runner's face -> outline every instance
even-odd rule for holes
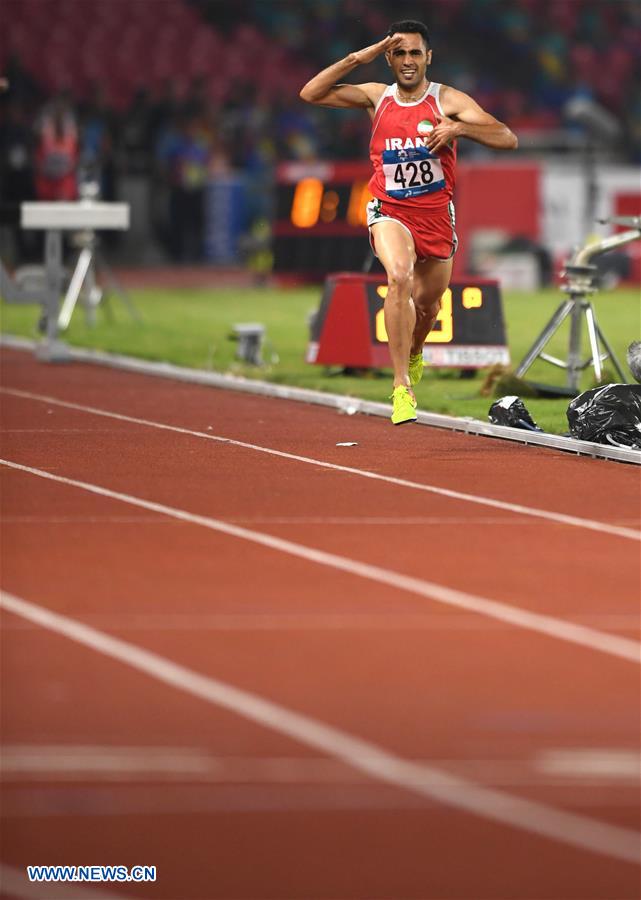
[[[422,36],[417,33],[402,34],[402,40],[399,46],[386,54],[387,60],[391,67],[396,80],[400,87],[409,91],[419,86],[425,77],[426,68],[431,60],[431,50],[427,51]]]

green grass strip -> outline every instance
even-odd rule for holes
[[[321,287],[287,289],[234,287],[221,289],[137,290],[131,296],[143,322],[133,323],[119,297],[113,296],[98,308],[95,328],[88,325],[82,308],[77,308],[65,337],[69,344],[195,368],[239,374],[243,376],[384,402],[391,392],[389,371],[352,377],[304,362],[309,333],[308,320],[320,303]],[[492,398],[479,395],[486,373],[481,371],[471,379],[461,379],[458,370],[429,370],[417,390],[419,409],[486,420]],[[534,292],[505,292],[503,300],[512,364],[516,366],[564,297],[557,289]],[[593,299],[597,320],[627,373],[625,350],[630,341],[641,338],[641,307],[637,289],[618,289],[596,295]],[[265,365],[257,369],[235,360],[236,344],[230,338],[235,322],[261,322],[266,326]],[[525,397],[524,402],[539,425],[549,433],[567,432],[567,398],[542,399]],[[2,332],[21,336],[38,337],[39,306],[0,304]],[[564,372],[539,360],[526,375],[528,379],[548,384],[564,384]],[[546,348],[549,353],[566,359],[569,327],[567,321]],[[582,390],[594,385],[593,369],[587,368],[582,381]],[[609,361],[604,363],[612,380],[618,380]],[[587,334],[583,328],[585,359],[588,355]]]

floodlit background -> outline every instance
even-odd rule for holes
[[[13,269],[42,259],[42,235],[17,227],[17,204],[26,199],[72,199],[97,182],[104,200],[123,200],[131,204],[131,228],[126,234],[104,233],[103,250],[127,287],[179,290],[183,310],[199,289],[245,288],[222,297],[231,321],[209,328],[205,344],[182,323],[173,332],[191,348],[177,357],[154,329],[163,310],[157,299],[151,319],[144,295],[133,297],[152,331],[107,340],[100,328],[79,338],[75,320],[69,338],[200,366],[228,367],[234,355],[225,343],[227,325],[242,319],[266,321],[277,346],[266,362],[281,369],[261,375],[311,381],[304,367],[288,366],[288,346],[295,347],[300,361],[307,339],[307,318],[318,303],[319,289],[300,289],[303,283],[321,284],[329,271],[360,271],[369,256],[363,211],[367,199],[369,119],[362,111],[327,110],[307,105],[297,97],[302,84],[322,67],[382,37],[391,22],[407,15],[427,22],[435,51],[430,77],[466,91],[519,135],[519,151],[502,155],[465,140],[460,141],[456,224],[461,243],[454,274],[498,278],[504,291],[514,363],[558,303],[558,275],[568,254],[590,235],[609,235],[615,228],[596,224],[600,217],[639,214],[641,8],[635,0],[418,0],[408,6],[364,0],[257,0],[239,3],[209,0],[3,0],[0,69],[10,84],[0,98],[0,162],[2,173],[1,257]],[[602,258],[606,287],[638,285],[641,274],[640,242]],[[638,315],[629,304],[607,325],[620,353],[628,336],[639,336]],[[352,81],[388,80],[383,59],[352,72]],[[34,331],[35,312],[26,324],[24,309],[5,310],[5,329]],[[294,311],[298,332],[281,336],[270,312]],[[521,311],[513,290],[541,299]],[[438,408],[468,413],[453,395]],[[194,310],[195,321],[216,310],[210,305]],[[248,290],[262,290],[257,309]],[[332,390],[351,389],[334,379]]]

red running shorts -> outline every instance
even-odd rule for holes
[[[375,198],[367,206],[367,221],[372,249],[376,255],[375,241],[371,226],[382,221],[396,221],[407,230],[413,239],[417,261],[434,258],[446,261],[453,257],[459,244],[455,229],[455,214],[454,205],[451,201],[444,207],[418,214],[414,211],[406,211],[398,204],[392,204]]]

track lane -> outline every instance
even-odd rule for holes
[[[517,603],[502,603],[478,593],[463,592],[445,584],[411,576],[399,568],[391,569],[365,562],[357,558],[327,552],[316,546],[308,546],[296,541],[279,538],[265,531],[243,528],[221,519],[194,513],[186,509],[159,503],[145,498],[20,464],[14,461],[0,459],[0,465],[6,468],[111,499],[234,537],[323,566],[418,595],[426,599],[494,618],[519,628],[530,630],[554,639],[572,643],[637,664],[641,663],[641,646],[638,642],[594,631],[570,622],[565,622],[554,616],[547,616],[522,607]]]
[[[44,367],[23,351],[3,350],[3,386],[59,396],[61,400],[105,407],[105,397],[114,398],[116,411],[151,419],[161,418],[170,424],[205,431],[209,427],[238,439],[254,442],[259,435],[264,443],[295,454],[304,446],[308,455],[344,464],[348,450],[348,464],[478,494],[479,483],[491,489],[484,491],[500,499],[611,521],[640,521],[641,486],[636,467],[580,458],[568,454],[436,429],[420,428],[385,428],[382,421],[364,416],[342,416],[331,410],[285,401],[251,396],[81,364],[48,367],[45,391],[42,376]],[[336,448],[337,440],[359,440],[358,448]]]
[[[354,525],[350,530],[316,525],[265,523],[260,530],[344,556],[346,540],[352,557],[510,604],[518,603],[535,612],[554,614],[560,602],[578,614],[597,613],[637,614],[641,576],[637,564],[637,549],[632,542],[606,536],[607,554],[600,535],[546,522],[538,526],[528,520],[527,530],[519,529],[516,513],[490,528],[484,520],[484,509],[461,501],[404,491],[385,483],[367,483],[348,474],[332,472],[222,444],[212,444],[187,435],[175,435],[115,421],[111,430],[94,429],[96,418],[77,411],[59,410],[49,415],[44,407],[39,408],[51,428],[35,445],[30,433],[17,430],[7,434],[4,442],[15,458],[45,469],[54,457],[60,461],[54,473],[92,481],[98,459],[110,460],[108,478],[102,481],[106,486],[139,496],[141,466],[145,467],[145,486],[150,497],[174,506],[174,479],[181,478],[180,503],[194,513],[230,520],[244,510],[269,518],[276,508],[283,515],[349,516],[398,515],[399,505],[410,518],[430,514],[438,519],[454,515],[455,523],[408,530],[392,527],[384,534],[385,548],[381,549],[381,534],[373,541],[371,531]],[[30,402],[13,400],[4,404],[8,415],[22,404]],[[72,460],[65,448],[68,442],[80,442]],[[465,553],[465,567],[452,563]],[[135,434],[135,454],[131,454],[131,434]],[[502,548],[507,546],[512,559],[506,559]],[[222,480],[229,485],[222,491],[218,488]]]
[[[353,761],[358,763],[359,766],[365,763],[365,770],[369,769],[374,762],[375,764],[372,770],[374,772],[378,771],[379,765],[376,761],[375,755],[378,751],[373,747],[368,749],[365,745],[359,744],[355,749],[355,755],[351,757]],[[533,839],[534,846],[530,848],[529,860],[532,861],[532,852],[536,855],[539,867],[540,866],[542,858],[548,858],[548,854],[551,850],[553,856],[556,852],[556,848],[546,840],[542,842],[536,835]],[[612,871],[610,885],[616,884],[620,889],[627,892],[629,883],[628,878],[634,873],[634,869],[629,866],[620,866],[618,871]],[[330,746],[337,739],[341,744],[345,744],[345,753],[350,754],[349,739],[346,745],[345,743],[345,738],[338,734],[334,737],[334,733],[330,731],[327,738],[330,742]],[[534,879],[535,882],[540,890],[544,892],[537,895],[542,897],[547,895],[549,888],[544,879],[539,877]],[[587,880],[584,881],[588,872],[592,867],[594,860],[588,859],[586,863],[587,868],[582,867],[580,883],[587,885]],[[473,802],[473,792],[468,789],[464,793],[459,795],[461,799],[466,803]],[[82,665],[83,670],[93,671],[96,667],[96,661],[93,659],[87,659],[84,665]],[[323,743],[325,739],[319,731],[317,726],[313,726],[314,730],[314,737],[311,739],[315,742],[320,739]],[[206,683],[202,682],[202,689],[198,682],[193,687],[200,693],[201,689],[203,692],[208,691],[209,685],[212,682]],[[414,772],[409,772],[408,776],[410,780],[409,784],[414,785],[418,789],[420,785],[415,780],[417,776]],[[506,846],[510,846],[509,833],[507,836],[507,842],[501,842],[498,834],[497,833],[496,838],[501,845],[501,853],[505,848]],[[455,888],[456,893],[452,893],[450,887],[446,894],[432,895],[435,896],[458,896],[458,888]],[[395,771],[394,778],[400,777],[402,774],[399,764],[395,764],[394,773]],[[436,860],[431,860],[430,870],[432,874],[429,876],[432,880],[434,877],[434,873]],[[435,789],[438,793],[439,789],[436,783],[431,786],[428,785],[428,793],[432,793]],[[380,807],[377,810],[377,818],[385,820],[386,816],[382,813]],[[582,897],[591,896],[600,896],[600,892],[593,894],[591,892],[587,894],[582,893],[578,895]],[[605,867],[598,866],[601,875],[610,868],[606,863]],[[483,856],[483,869],[487,866],[488,862],[495,862]],[[253,711],[256,707],[256,704],[254,700],[250,700],[250,705],[249,710]],[[298,725],[297,717],[295,717],[291,724],[293,728],[297,729]],[[291,719],[293,718],[286,712],[286,719],[282,723],[288,727],[289,725],[287,718]],[[621,847],[622,838],[617,838],[614,846]],[[307,724],[308,720],[302,720],[302,725],[303,729],[307,728]],[[131,692],[132,685],[129,685],[129,696],[135,696],[135,693]],[[367,761],[367,757],[362,756],[363,752],[367,753],[370,757],[370,761]],[[481,874],[483,878],[487,879],[487,874],[485,871]],[[382,765],[388,757],[384,756],[381,760]],[[111,814],[113,815],[115,811],[112,803],[111,810]],[[490,822],[489,827],[491,831],[495,827]],[[564,882],[567,880],[563,877],[557,881]],[[52,799],[53,801],[55,810],[55,792]],[[90,793],[89,798],[89,804],[93,801]],[[295,840],[293,843],[294,849],[298,845]],[[414,891],[412,889],[408,896],[414,895]],[[204,700],[206,696],[206,693],[202,693],[201,695]],[[451,835],[453,837],[456,830],[456,825]],[[219,688],[214,685],[215,692],[218,692]],[[570,824],[569,820],[565,828],[570,828]],[[446,824],[445,832],[449,832],[449,828]],[[154,658],[152,658],[150,663],[155,665]],[[135,685],[137,684],[137,677],[133,679]],[[573,896],[573,893],[567,893],[567,897]],[[243,703],[243,699],[241,696],[238,701]],[[461,828],[465,829],[464,823],[461,823]],[[282,713],[276,710],[277,715],[282,715]],[[415,884],[421,884],[420,880],[413,883]],[[287,851],[291,852],[293,848],[289,847]],[[574,851],[570,851],[570,858],[571,858]],[[114,647],[114,652],[118,650],[118,647]],[[92,635],[87,636],[93,641]],[[378,891],[381,890],[379,881]],[[345,860],[341,860],[341,864],[342,866]],[[37,631],[36,633],[40,638],[41,636]],[[125,648],[125,652],[127,648],[123,645],[119,645]],[[271,715],[271,710],[266,711]],[[574,888],[570,888],[570,891],[573,892]],[[56,814],[54,810],[53,814],[55,818]],[[466,876],[470,874],[468,869]],[[214,896],[218,896],[217,890]],[[327,893],[327,896],[335,895]],[[156,832],[158,829],[158,824],[156,827]],[[499,831],[503,829],[499,826]],[[206,842],[210,845],[210,840]],[[517,856],[521,856],[520,851]],[[416,873],[414,873],[414,878],[416,878]],[[515,808],[514,813],[518,812]],[[238,895],[235,891],[234,896]],[[447,822],[447,816],[444,821]],[[485,880],[480,883],[486,883]],[[98,668],[102,665],[99,663]],[[540,845],[535,849],[537,844]],[[258,708],[257,712],[261,712]],[[509,810],[505,810],[506,814]],[[590,830],[592,830],[592,826],[590,826]],[[460,828],[459,830],[459,838],[460,836]],[[130,847],[129,853],[131,853],[131,849]],[[426,884],[424,880],[422,884]],[[319,894],[319,896],[323,896],[323,894]],[[143,658],[143,663],[146,663]],[[488,827],[487,822],[485,827]],[[596,840],[596,835],[593,836]],[[520,845],[523,845],[523,840]],[[478,897],[478,894],[473,895]],[[624,872],[626,868],[628,871]],[[293,896],[297,896],[295,893]],[[113,640],[111,643],[114,644]],[[177,673],[179,676],[180,672]],[[528,840],[530,839],[528,835]]]
[[[461,733],[457,734],[453,723],[464,723],[468,762],[483,755],[483,747],[500,762],[526,758],[536,746],[549,747],[551,737],[569,747],[592,740],[594,747],[601,736],[618,743],[634,739],[634,725],[628,713],[638,694],[626,679],[608,665],[608,678],[603,682],[603,670],[582,664],[580,650],[560,658],[532,647],[532,640],[519,639],[511,629],[474,625],[467,614],[456,615],[459,625],[452,631],[452,613],[447,614],[448,627],[428,634],[410,627],[391,632],[364,633],[357,620],[350,631],[321,633],[314,627],[297,631],[294,642],[288,633],[239,628],[231,635],[197,627],[136,632],[151,649],[165,648],[169,654],[205,672],[213,670],[212,650],[215,646],[215,667],[255,689],[257,678],[275,700],[288,699],[300,709],[321,710],[336,724],[358,725],[360,733],[396,740],[398,752],[407,755],[418,749],[426,758],[454,759],[461,756]],[[270,615],[306,611],[315,614],[352,609],[356,616],[371,609],[398,617],[418,614],[416,600],[373,587],[364,598],[359,591],[316,574],[311,584],[306,564],[277,564],[272,555],[245,551],[240,565],[226,539],[212,546],[212,536],[201,537],[189,526],[166,527],[140,518],[128,524],[111,501],[100,501],[110,508],[104,523],[65,522],[12,524],[16,548],[24,547],[11,577],[38,596],[51,592],[49,600],[56,609],[60,604],[81,615],[102,615],[111,606],[112,628],[126,637],[133,602],[152,613],[160,608],[178,617],[184,614],[205,615],[212,605],[240,616],[262,610]],[[407,897],[427,883],[432,897],[458,896],[477,899],[476,887],[485,878],[492,882],[492,896],[508,897],[515,871],[492,875],[489,865],[501,866],[492,853],[484,863],[472,862],[474,880],[448,886],[448,862],[457,854],[456,834],[469,834],[468,849],[476,842],[465,824],[443,825],[449,836],[440,843],[442,820],[438,818],[439,837],[433,837],[434,811],[418,813],[414,824],[408,824],[408,810],[387,815],[384,822],[363,813],[325,814],[312,825],[309,813],[284,827],[299,851],[301,884],[324,865],[310,854],[308,840],[316,834],[318,848],[326,848],[341,860],[339,833],[354,867],[332,868],[324,880],[321,870],[313,883],[344,887],[355,870],[360,872],[359,891],[364,884],[359,859],[364,866],[370,850],[353,839],[353,834],[370,836],[373,846],[387,847],[380,869],[407,866]],[[190,446],[142,445],[143,437],[137,438],[135,460],[123,453],[122,434],[66,420],[41,432],[39,451],[58,472],[66,466],[83,467],[91,474],[100,459],[111,457],[116,463],[105,475],[135,485],[142,471],[155,491],[168,491],[179,470],[179,460],[192,457],[198,465],[188,467],[181,485],[191,503],[209,506],[222,502],[215,485],[234,484],[235,515],[255,506],[257,492],[263,496],[273,482],[275,469],[266,467],[252,482],[254,463],[248,460],[240,473],[232,458],[216,457],[214,466]],[[599,883],[617,884],[623,898],[629,882],[621,875],[581,868],[561,851],[555,863],[546,849],[544,857],[550,868],[537,875],[521,859],[537,897],[571,897],[573,891],[600,891]],[[36,518],[95,517],[96,505],[58,492],[20,490],[20,500]],[[241,868],[240,845],[250,854],[250,835],[264,842],[274,825],[273,814],[252,814],[250,826],[245,815],[233,820],[221,842]],[[624,794],[609,791],[592,799],[592,810],[607,822],[634,822],[635,805],[625,807]],[[285,467],[275,470],[279,485],[286,487],[277,495],[267,496],[265,511],[290,502],[295,513],[309,501],[304,491]],[[439,847],[443,864],[435,875],[418,872],[415,856],[424,845],[426,828]],[[64,599],[48,577],[52,572],[68,581],[69,548],[73,546],[80,576]],[[26,540],[38,533],[38,543],[48,547],[41,572],[29,571],[29,553],[24,550]],[[284,877],[288,863],[278,847],[275,861],[259,860],[262,876]],[[527,842],[508,842],[491,830],[484,833],[483,848],[493,850],[495,838],[501,848],[522,846],[527,857]],[[559,786],[521,785],[522,796],[556,796]],[[569,789],[562,799],[567,809],[586,809],[578,799],[582,791]],[[354,514],[354,495],[346,494],[341,483],[341,512]],[[259,594],[246,592],[246,570],[258,573]],[[505,679],[506,671],[519,671],[519,687],[526,685],[521,697]],[[368,491],[357,494],[358,511],[379,500]],[[230,869],[223,863],[222,883],[233,884]],[[302,527],[309,536],[308,526],[295,522],[290,525],[300,540]],[[171,547],[172,553],[158,552],[160,531],[173,536],[161,539],[160,547]],[[533,721],[537,723],[535,745],[527,740]],[[447,685],[447,691],[434,696],[432,685]],[[383,881],[372,882],[370,896],[376,896]],[[186,567],[178,572],[171,559],[180,557]],[[184,584],[185,570],[190,571],[189,592],[185,597]],[[470,703],[479,713],[478,721],[469,718]],[[149,595],[149,581],[164,588]],[[141,551],[140,558],[132,562],[131,548]],[[325,482],[323,501],[332,509]],[[306,840],[296,839],[296,832],[302,828]],[[488,673],[487,658],[491,654],[494,665]],[[594,689],[588,709],[584,697]],[[439,613],[432,611],[430,617],[438,624]],[[94,572],[104,572],[97,585]],[[555,867],[564,869],[562,877],[554,873]],[[107,567],[104,552],[106,546],[110,551]],[[399,835],[409,835],[409,841],[398,841]],[[473,684],[463,675],[472,672]],[[441,888],[452,893],[431,893]],[[422,602],[419,615],[427,615]]]
[[[226,677],[251,691],[259,669],[261,684],[272,685],[275,696],[302,710],[310,702],[332,721],[356,721],[360,732],[377,739],[380,718],[386,734],[416,734],[417,722],[423,722],[426,755],[457,758],[461,738],[453,723],[465,723],[467,751],[474,757],[518,758],[549,746],[550,735],[575,746],[634,746],[637,722],[629,713],[638,698],[638,677],[627,663],[614,660],[595,666],[589,651],[564,645],[561,654],[550,651],[548,639],[506,628],[478,628],[468,616],[458,630],[439,628],[439,608],[374,583],[364,589],[361,580],[313,566],[312,582],[309,563],[284,557],[252,545],[243,548],[243,568],[262,574],[256,584],[238,578],[238,548],[234,538],[208,533],[189,525],[171,530],[172,553],[158,560],[158,524],[107,524],[103,528],[41,527],[42,564],[27,577],[28,553],[15,576],[15,582],[51,597],[56,609],[56,578],[64,577],[64,546],[78,545],[78,572],[62,609],[84,616],[111,606],[111,626],[125,635],[132,607],[142,616],[145,610],[196,615],[195,627],[150,633],[150,648],[161,647],[170,653],[179,646],[185,660],[195,659],[203,647],[201,663],[205,672],[211,660],[211,640],[217,641],[216,667],[224,663]],[[392,611],[398,623],[395,632],[363,633],[358,620],[342,634],[300,628],[293,643],[289,632],[254,630],[250,623],[257,610],[277,618],[285,612],[328,612],[328,607],[345,612]],[[206,641],[194,640],[192,630],[199,634],[197,615],[212,608],[251,616],[246,632],[239,621],[235,632],[206,632]],[[68,491],[63,485],[45,483],[35,495],[40,508],[64,509]],[[417,604],[432,611],[434,627],[428,632],[401,627],[405,613],[416,614]],[[92,573],[105,568],[104,547],[110,547],[112,565],[98,582]],[[519,695],[514,697],[514,684],[504,676],[518,671]],[[22,497],[29,493],[28,476],[19,473]],[[407,685],[426,686],[414,698],[406,696]],[[558,736],[566,718],[571,728],[566,739]],[[16,546],[25,545],[26,527],[15,539]],[[185,597],[185,570],[190,572],[190,595]],[[345,684],[349,684],[350,704],[343,710]],[[432,684],[447,685],[447,691],[431,694]],[[113,511],[114,501],[98,498],[108,509]],[[538,721],[535,740],[527,734]],[[139,558],[131,562],[132,545]],[[488,653],[496,663],[487,668]],[[411,752],[401,743],[397,752]],[[149,593],[150,576],[155,586]]]
[[[278,450],[253,443],[213,434],[209,425],[206,432],[174,426],[159,421],[130,416],[118,412],[65,401],[45,395],[0,388],[7,395],[43,403],[59,408],[72,409],[79,412],[128,423],[135,426],[143,426],[235,446],[240,448],[322,468],[365,478],[373,481],[386,482],[398,488],[420,491],[480,505],[527,517],[531,516],[564,525],[570,525],[641,542],[641,531],[581,517],[575,517],[538,508],[498,500],[482,495],[462,492],[375,472],[371,470],[352,467]]]

